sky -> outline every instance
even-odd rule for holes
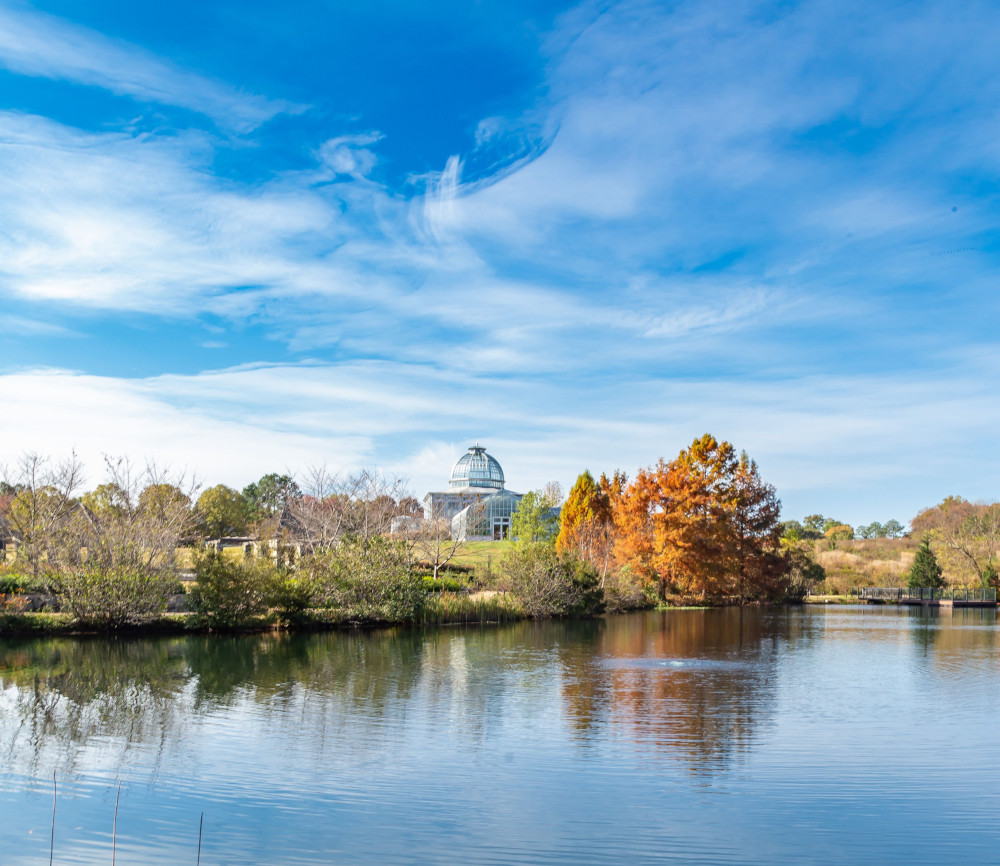
[[[97,484],[103,454],[152,459],[239,488],[267,473],[367,466],[406,476],[416,496],[445,485],[452,463],[478,441],[503,464],[509,487],[522,493],[556,479],[568,488],[581,470],[635,472],[708,432],[747,451],[777,490],[787,519],[820,512],[854,524],[909,518],[952,493],[979,500],[997,498],[1000,227],[1000,5],[987,2],[549,2],[234,0],[140,4],[120,0],[0,2],[0,464],[32,450],[58,458],[76,449]]]

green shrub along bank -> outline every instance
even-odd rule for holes
[[[43,584],[54,593],[58,613],[28,614],[8,600],[0,624],[0,633],[17,633],[134,630],[215,630],[396,624],[488,623],[559,616],[581,616],[646,606],[641,596],[628,596],[611,580],[605,588],[595,569],[581,560],[557,553],[549,542],[529,542],[510,545],[484,585],[451,578],[427,579],[412,563],[405,543],[381,536],[346,539],[331,549],[303,557],[292,567],[267,558],[226,556],[215,550],[200,551],[191,558],[195,581],[187,593],[187,613],[165,614],[170,595],[182,590],[172,569],[155,569],[137,564],[104,566],[86,563]],[[20,590],[27,582],[19,576],[7,575],[9,587]]]
[[[118,564],[103,568],[90,560],[78,568],[53,578],[51,582],[61,610],[71,613],[77,621],[101,629],[111,630],[148,623],[166,611],[169,597],[178,584],[175,573],[137,565]]]

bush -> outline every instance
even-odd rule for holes
[[[435,581],[432,576],[423,575],[422,579],[424,587],[427,592],[459,592],[466,588],[466,585],[460,581],[446,577],[440,577]]]
[[[603,588],[604,608],[607,613],[615,613],[647,607],[651,604],[645,595],[641,582],[635,576],[630,568],[627,566],[619,570],[611,572],[606,575]]]
[[[8,573],[0,573],[0,594],[20,594],[47,593],[48,589],[47,581],[41,578],[37,579],[28,574]]]
[[[262,558],[229,559],[216,550],[197,553],[194,558],[194,570],[197,582],[189,593],[189,605],[207,624],[231,627],[251,624],[267,613],[276,601],[286,600],[287,576],[270,561]]]
[[[598,573],[590,564],[575,558],[558,555],[552,545],[544,543],[520,543],[513,546],[501,560],[498,566],[498,586],[514,595],[531,618],[541,618],[571,614],[587,614],[600,611],[603,600]]]
[[[300,568],[308,577],[313,605],[337,609],[347,621],[369,623],[402,623],[419,619],[427,595],[422,578],[411,570],[405,543],[379,536],[368,538],[346,538],[334,549],[308,557],[300,562]]]
[[[53,579],[55,594],[61,608],[70,612],[76,620],[100,628],[115,628],[146,623],[165,611],[168,597],[176,585],[176,575],[169,571],[121,565],[109,568],[90,562]]]

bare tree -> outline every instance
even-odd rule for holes
[[[305,495],[289,504],[289,515],[301,537],[298,541],[309,551],[328,549],[348,535],[367,540],[378,535],[390,534],[393,517],[408,511],[408,503],[399,504],[408,497],[405,479],[384,475],[376,470],[367,468],[346,474],[332,472],[324,464],[307,470],[303,485]]]
[[[2,473],[6,484],[17,491],[5,515],[9,531],[17,543],[17,558],[29,565],[36,580],[44,568],[57,568],[61,561],[77,562],[80,554],[79,533],[82,528],[80,506],[74,497],[83,480],[82,464],[74,451],[66,460],[54,464],[50,458],[31,452],[23,455],[13,467],[4,467]]]
[[[451,520],[443,518],[422,521],[407,534],[411,543],[412,554],[416,560],[428,563],[432,567],[434,581],[438,579],[440,570],[458,554],[466,545],[466,539],[457,535],[453,536]]]
[[[87,557],[94,565],[106,568],[131,568],[161,571],[173,569],[175,551],[181,539],[190,532],[193,524],[192,499],[198,484],[182,475],[174,476],[151,461],[139,468],[127,458],[112,458],[105,455],[106,482],[82,497],[89,530],[86,537]]]

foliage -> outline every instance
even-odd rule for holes
[[[291,503],[301,498],[302,494],[298,485],[291,476],[272,473],[262,476],[258,481],[246,486],[242,492],[249,520],[256,522],[280,513]]]
[[[249,516],[246,501],[238,491],[221,484],[204,490],[197,502],[196,511],[202,522],[208,537],[215,538],[244,535],[248,529]]]
[[[32,575],[14,571],[0,570],[0,594],[25,594],[44,593],[48,591],[48,580],[44,577],[36,578]]]
[[[604,611],[608,613],[615,613],[638,609],[649,606],[650,602],[643,590],[642,584],[632,572],[630,568],[626,567],[621,569],[611,571],[605,576],[602,586]]]
[[[543,542],[524,542],[512,547],[498,564],[498,585],[500,589],[512,593],[530,618],[541,618],[570,614],[587,614],[599,612],[603,600],[598,573],[590,564],[576,558],[558,554],[551,544]]]
[[[806,548],[799,546],[791,546],[786,550],[786,555],[789,565],[789,597],[802,599],[807,594],[809,590],[825,582],[827,576],[825,568],[813,559]]]
[[[421,622],[426,625],[452,623],[478,623],[505,622],[520,619],[524,616],[522,608],[513,596],[500,593],[482,593],[472,596],[447,592],[430,594],[421,613]]]
[[[835,524],[828,527],[824,533],[825,537],[832,542],[840,540],[850,540],[854,538],[855,534],[854,530],[850,525],[844,524]]]
[[[788,561],[778,553],[781,528],[778,519],[780,506],[772,486],[761,481],[756,464],[744,453],[737,457],[732,446],[707,435],[697,439],[673,461],[641,471],[615,504],[616,554],[661,600],[672,594],[705,599],[733,598],[741,601],[783,597],[787,589]]]
[[[14,468],[4,470],[6,490],[16,492],[6,508],[4,518],[9,531],[18,542],[18,559],[28,566],[36,579],[61,567],[76,565],[80,560],[79,536],[84,514],[75,496],[82,480],[82,466],[75,454],[57,464],[36,453],[25,453]]]
[[[541,491],[530,491],[522,497],[511,517],[510,537],[518,543],[554,543],[559,529],[559,520],[556,510],[557,504],[553,502],[549,495]]]
[[[412,571],[405,542],[381,536],[366,538],[349,536],[332,549],[306,557],[300,563],[300,569],[312,589],[312,603],[317,606],[337,609],[350,621],[370,623],[383,622],[408,622],[418,619],[427,596],[422,578]]]
[[[556,542],[556,549],[562,553],[572,553],[590,562],[601,573],[602,581],[606,581],[614,558],[615,527],[614,522],[614,504],[621,496],[627,481],[625,474],[616,471],[611,479],[604,474],[596,484],[588,471],[579,476],[562,508],[560,516],[560,530]]]
[[[430,592],[459,592],[466,588],[465,584],[458,580],[447,577],[439,577],[423,576],[422,578],[425,591]]]
[[[912,588],[938,588],[945,586],[945,581],[942,575],[942,569],[930,547],[929,538],[924,538],[916,553],[913,564],[908,575],[908,586]]]
[[[1000,588],[1000,573],[993,564],[988,564],[984,569],[981,578],[981,584],[983,588]]]
[[[171,571],[123,563],[109,568],[94,560],[88,560],[80,566],[60,575],[54,580],[56,596],[62,609],[70,611],[77,621],[100,628],[114,629],[147,623],[165,610],[168,597],[176,587],[176,576]]]
[[[272,605],[286,601],[283,593],[293,589],[288,584],[288,576],[265,558],[250,557],[231,559],[214,550],[198,552],[194,557],[195,585],[189,593],[189,604],[202,620],[211,625],[230,627],[251,624],[268,612]]]
[[[981,584],[987,569],[996,568],[997,551],[1000,546],[1000,503],[971,503],[961,497],[949,496],[935,507],[922,510],[912,521],[913,529],[939,542],[958,562],[949,562],[949,572],[954,575],[964,570],[974,576]]]
[[[322,551],[337,545],[344,537],[351,536],[366,539],[390,534],[393,517],[403,514],[413,515],[413,498],[407,494],[405,481],[398,477],[385,475],[373,469],[362,469],[350,474],[333,473],[325,466],[311,467],[306,474],[304,495],[289,502],[290,515],[300,529],[300,541],[308,552]]]

